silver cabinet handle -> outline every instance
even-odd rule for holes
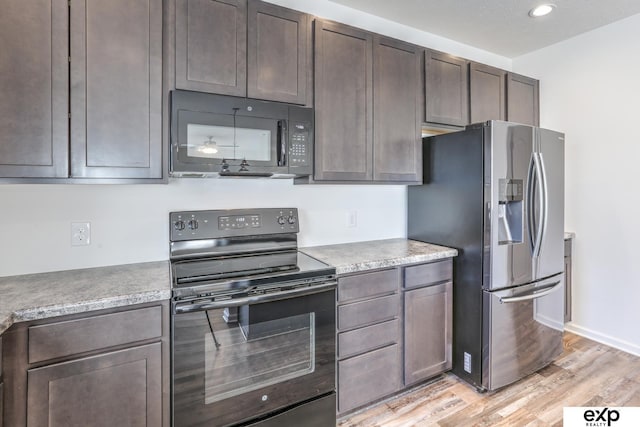
[[[523,295],[511,297],[501,297],[500,300],[501,303],[511,303],[524,301],[536,299],[542,297],[551,293],[555,290],[561,285],[561,281],[554,282],[550,287],[541,288],[543,290],[535,290],[530,293]]]

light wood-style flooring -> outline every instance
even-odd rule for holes
[[[338,427],[362,427],[387,426],[391,427],[428,426],[453,426],[458,427],[481,426],[562,426],[563,406],[640,406],[640,358],[570,333],[565,333],[563,354],[552,364],[542,370],[496,392],[481,394],[452,374],[446,374],[429,383],[401,396],[377,405],[339,421]]]

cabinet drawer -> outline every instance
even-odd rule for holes
[[[412,288],[427,285],[452,279],[452,262],[449,258],[448,260],[437,262],[406,267],[404,271],[404,288]]]
[[[4,410],[3,407],[3,384],[4,383],[0,382],[0,427],[3,427]]]
[[[2,351],[3,353],[2,346],[2,338],[0,335],[0,381],[3,377],[3,371],[2,366],[3,368],[2,357]]]
[[[338,334],[338,358],[341,359],[359,354],[388,345],[398,343],[400,338],[400,322],[397,318],[393,320],[346,332]]]
[[[400,346],[396,344],[390,346],[342,361],[338,361],[338,412],[344,412],[366,404],[395,392],[401,388]]]
[[[341,303],[353,300],[394,292],[399,289],[399,273],[397,269],[386,270],[367,273],[344,277],[339,278],[338,283],[338,301]]]
[[[162,306],[145,308],[55,323],[29,327],[29,363],[34,363],[42,361],[129,343],[162,336]]]
[[[389,296],[377,298],[365,301],[344,305],[338,307],[338,330],[346,330],[369,325],[398,317],[400,306],[399,294],[395,294]]]

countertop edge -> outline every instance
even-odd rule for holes
[[[415,255],[404,257],[370,261],[341,266],[336,266],[336,274],[339,275],[361,272],[370,270],[381,269],[389,267],[393,267],[409,265],[417,263],[421,263],[455,257],[459,253],[454,249],[447,249],[439,252],[420,255]]]
[[[93,300],[82,301],[66,304],[61,304],[31,308],[18,309],[10,314],[0,322],[0,335],[8,329],[15,323],[46,319],[62,316],[89,312],[113,308],[120,308],[134,305],[167,300],[171,299],[171,290],[167,289],[126,295],[120,295],[112,297]]]

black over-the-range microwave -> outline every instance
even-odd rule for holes
[[[171,140],[170,175],[188,177],[228,176],[233,177],[292,177],[312,174],[313,134],[313,109],[282,103],[195,92],[175,90],[171,94],[171,119],[170,136]]]

